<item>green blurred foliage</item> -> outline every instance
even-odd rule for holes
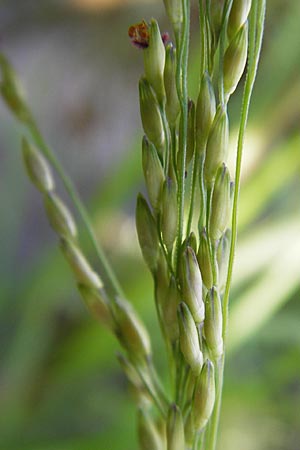
[[[245,152],[243,184],[241,190],[239,216],[240,229],[233,289],[220,444],[221,449],[266,450],[297,450],[300,440],[300,279],[299,275],[300,259],[300,138],[299,134],[300,104],[300,47],[297,43],[300,15],[300,3],[292,0],[281,2],[269,1],[263,50],[251,110]],[[0,448],[4,450],[103,450],[136,449],[135,413],[125,381],[114,356],[118,348],[116,341],[89,316],[81,304],[70,274],[43,216],[41,202],[23,174],[19,151],[19,128],[3,107],[1,112],[1,177],[0,202],[1,206],[0,319],[1,346],[0,399]],[[41,120],[50,143],[61,150],[60,141],[67,148],[61,156],[70,169],[89,206],[99,236],[114,266],[129,299],[135,304],[154,336],[154,353],[159,370],[166,379],[166,362],[155,316],[151,280],[140,254],[134,229],[133,211],[136,193],[141,189],[140,126],[137,113],[130,122],[125,139],[112,113],[112,125],[102,118],[108,142],[119,134],[119,150],[110,157],[103,151],[104,168],[99,167],[100,178],[94,166],[100,162],[76,150],[73,159],[74,143],[85,144],[81,134],[89,134],[90,115],[95,105],[74,111],[71,131],[47,128],[46,121],[56,114],[55,105],[47,106],[51,90],[60,92],[58,73],[53,68],[53,86],[45,68],[34,74],[35,91],[28,81],[28,95],[37,115],[42,110]],[[35,43],[32,37],[46,33],[49,40],[57,31],[69,41],[68,50],[84,72],[105,70],[105,60],[116,70],[126,102],[113,95],[114,85],[107,93],[112,99],[111,111],[118,109],[120,124],[128,112],[138,110],[137,95],[126,95],[126,89],[135,89],[142,66],[140,56],[125,40],[127,26],[144,16],[159,15],[167,28],[160,4],[143,4],[91,13],[75,10],[66,2],[43,1],[37,9],[29,0],[18,10],[19,2],[7,2],[1,4],[7,50],[13,50],[16,65],[26,72],[27,59],[22,58],[21,48],[34,52]],[[197,40],[192,40],[190,89],[195,94],[198,82]],[[236,130],[241,98],[238,94],[230,108],[231,126]],[[55,55],[50,41],[44,57],[48,64]],[[76,83],[76,76],[63,82]],[[85,43],[80,47],[72,45],[81,40]],[[84,157],[90,158],[89,165],[84,164]],[[192,25],[196,32],[197,20]]]

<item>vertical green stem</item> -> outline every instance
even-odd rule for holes
[[[266,0],[257,0],[252,3],[250,24],[249,57],[247,75],[244,91],[238,141],[236,162],[235,185],[233,210],[232,215],[232,234],[226,287],[223,302],[223,338],[225,347],[228,323],[228,313],[229,295],[232,277],[233,266],[236,243],[237,235],[237,214],[240,180],[243,148],[245,132],[246,128],[251,97],[256,76],[262,41],[263,34]],[[211,423],[211,428],[207,450],[215,450],[221,405],[225,358],[224,354],[218,365],[218,372],[216,376],[217,386],[217,393],[216,402]]]
[[[249,55],[248,68],[243,97],[241,118],[240,123],[237,150],[236,162],[235,183],[232,219],[232,234],[227,277],[224,297],[223,302],[223,314],[224,328],[223,333],[225,341],[227,332],[228,320],[228,306],[234,259],[237,236],[237,221],[238,203],[240,184],[241,169],[243,149],[246,128],[251,97],[256,76],[261,48],[263,35],[266,0],[257,0],[252,3],[250,22],[250,27],[249,32],[250,36],[249,43]]]

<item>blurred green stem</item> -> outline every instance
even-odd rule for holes
[[[89,216],[84,205],[81,200],[72,181],[51,149],[49,148],[40,132],[35,120],[31,114],[31,118],[28,124],[29,129],[33,139],[36,144],[41,151],[54,168],[61,179],[82,220],[96,254],[100,262],[101,268],[105,274],[111,286],[107,286],[109,293],[114,297],[116,295],[124,297],[123,291],[117,279],[115,274],[108,261],[102,248],[97,240],[90,221]]]
[[[232,237],[231,241],[229,261],[225,292],[223,302],[223,314],[224,322],[223,337],[225,342],[227,333],[228,319],[228,306],[234,259],[237,236],[237,221],[238,203],[240,184],[241,169],[243,149],[246,128],[252,92],[256,76],[261,48],[264,26],[266,0],[257,0],[252,3],[250,22],[249,35],[249,55],[247,75],[245,85],[242,104],[242,110],[239,131],[237,150],[235,180],[234,196],[232,218]]]

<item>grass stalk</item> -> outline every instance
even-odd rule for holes
[[[106,288],[113,298],[117,295],[123,297],[125,296],[119,282],[103,250],[96,237],[87,212],[85,207],[70,177],[66,173],[63,167],[54,153],[46,143],[33,117],[31,117],[28,127],[34,142],[56,171],[62,181],[65,188],[78,212],[85,227],[90,240],[100,264],[100,266],[110,284]]]
[[[249,58],[248,67],[243,97],[237,149],[234,197],[232,216],[232,234],[228,269],[225,292],[223,300],[223,342],[226,349],[226,341],[228,324],[229,302],[230,287],[231,285],[234,259],[237,237],[237,223],[238,201],[240,186],[240,181],[242,160],[244,140],[251,98],[252,93],[257,71],[261,48],[264,26],[265,9],[266,5],[265,0],[255,0],[252,6],[250,22]],[[215,409],[213,414],[209,439],[208,450],[215,450],[216,446],[218,427],[220,415],[224,374],[225,353],[218,367],[217,382],[217,393]]]

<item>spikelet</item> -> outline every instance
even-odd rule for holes
[[[211,186],[215,177],[218,168],[224,160],[226,160],[228,149],[228,145],[229,129],[227,112],[225,106],[219,105],[218,109],[211,127],[207,143],[206,154],[204,168],[204,175],[207,186]]]
[[[207,294],[205,302],[205,310],[206,312],[204,324],[204,331],[207,345],[209,349],[214,360],[220,357],[223,353],[223,341],[222,334],[223,326],[222,309],[220,297],[216,288],[214,286]]]
[[[207,359],[203,366],[195,388],[194,396],[192,406],[192,418],[193,424],[196,430],[201,431],[206,425],[211,416],[214,407],[215,399],[215,387],[214,370],[214,366],[212,362]]]
[[[180,334],[180,347],[183,355],[186,361],[190,366],[193,373],[197,376],[199,375],[203,364],[203,356],[202,352],[200,348],[198,332],[192,315],[187,305],[183,302],[179,304],[178,311],[178,318]]]
[[[139,242],[142,252],[145,261],[152,272],[155,271],[157,264],[159,252],[159,244],[156,226],[154,219],[147,203],[141,193],[137,198],[136,215],[136,225]]]
[[[161,35],[157,21],[154,19],[152,19],[149,29],[149,42],[147,47],[143,50],[145,74],[146,78],[152,87],[160,104],[165,101],[165,92],[163,76],[164,72],[165,62],[165,47]]]
[[[45,193],[53,191],[55,186],[54,181],[50,167],[47,161],[40,151],[39,151],[24,138],[23,137],[22,144],[22,150],[24,163],[29,177],[32,182],[35,186],[40,192]]]
[[[48,219],[50,224],[53,229],[59,236],[71,239],[75,239],[77,235],[77,230],[75,222],[73,217],[71,213],[67,207],[58,196],[54,193],[49,193],[45,194],[44,199],[44,204]]]
[[[188,306],[191,312],[196,323],[201,323],[204,319],[205,312],[204,309],[204,305],[202,297],[202,282],[201,273],[198,264],[196,256],[194,250],[190,247],[188,245],[181,255],[181,285],[182,297],[185,302]]]

